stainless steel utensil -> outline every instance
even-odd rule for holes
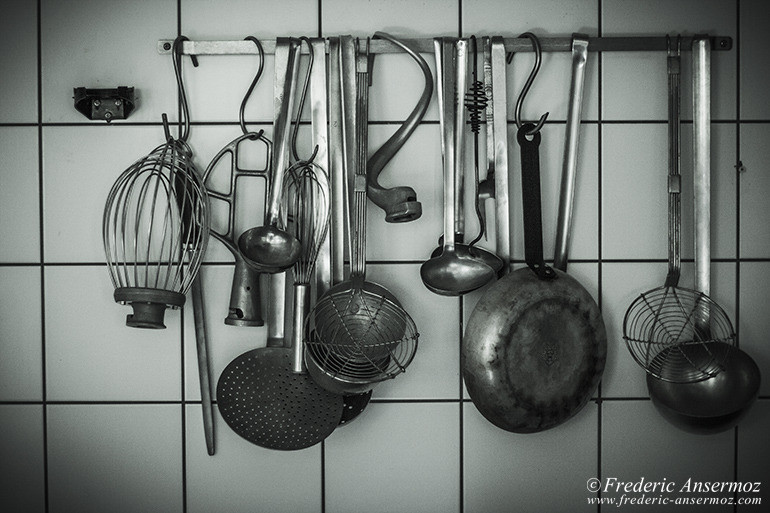
[[[441,77],[438,89],[438,96],[440,107],[440,122],[442,133],[442,151],[444,175],[444,230],[442,251],[423,263],[420,269],[421,278],[426,287],[433,292],[442,295],[460,295],[481,287],[496,277],[496,270],[481,257],[481,250],[456,243],[457,215],[458,199],[463,194],[455,188],[459,184],[458,176],[462,160],[462,151],[464,140],[465,118],[464,95],[467,72],[467,42],[461,39],[437,38],[434,42],[437,67],[437,77]]]
[[[340,394],[351,395],[369,391],[378,383],[402,373],[412,360],[417,346],[418,334],[412,320],[389,291],[380,285],[367,281],[365,277],[366,262],[365,245],[366,215],[367,110],[368,88],[368,49],[357,54],[355,40],[344,36],[340,40],[343,110],[343,135],[346,171],[352,183],[352,210],[349,214],[351,249],[351,274],[348,280],[332,287],[317,303],[308,320],[305,330],[307,341],[306,359],[308,371],[315,381],[328,390]],[[355,87],[357,101],[352,105],[350,90]]]
[[[682,350],[695,368],[708,368],[716,360],[721,362],[719,372],[714,376],[697,382],[675,383],[656,378],[652,373],[647,375],[648,390],[654,405],[664,418],[683,431],[699,434],[712,434],[731,429],[746,415],[757,398],[761,381],[760,371],[754,360],[746,353],[729,342],[716,339],[713,333],[721,333],[723,328],[716,323],[730,320],[716,303],[704,300],[710,292],[710,63],[710,43],[707,38],[695,37],[693,43],[693,141],[695,208],[695,244],[696,288],[707,306],[694,311],[697,332],[703,335],[705,343],[685,345]],[[665,352],[673,352],[676,348],[665,348],[656,358],[667,359]]]
[[[391,223],[406,222],[418,219],[422,213],[421,203],[417,199],[416,193],[412,187],[404,186],[385,188],[378,182],[379,175],[387,164],[406,142],[423,118],[428,107],[433,91],[433,77],[429,68],[422,56],[405,43],[384,32],[375,32],[374,38],[386,39],[406,52],[419,66],[424,76],[425,82],[423,91],[417,103],[407,118],[390,138],[374,153],[367,163],[367,193],[372,202],[385,211],[386,221]]]
[[[291,267],[299,257],[301,250],[301,244],[284,231],[280,225],[280,208],[282,196],[283,176],[288,163],[288,144],[291,112],[295,97],[295,88],[300,62],[300,46],[297,40],[286,38],[277,38],[275,54],[275,80],[274,85],[275,99],[274,138],[275,150],[272,166],[272,176],[269,200],[264,225],[246,230],[239,238],[238,244],[241,252],[253,267],[268,273],[281,272]]]
[[[598,305],[579,282],[561,270],[548,267],[543,260],[540,201],[539,148],[541,134],[534,123],[523,123],[516,136],[521,149],[526,268],[518,269],[503,277],[491,286],[475,307],[467,323],[461,349],[463,378],[474,405],[492,423],[504,430],[520,433],[538,432],[559,425],[573,416],[587,403],[601,378],[606,360],[606,332]],[[532,81],[537,69],[536,65],[528,82]],[[560,222],[561,229],[566,229],[568,223]],[[567,210],[560,207],[561,216]],[[536,37],[532,36],[537,51]]]
[[[204,435],[208,454],[215,455],[215,440],[213,414],[213,407],[211,395],[210,374],[210,369],[208,351],[208,345],[203,298],[202,273],[198,274],[191,287],[196,343],[196,352],[198,365]]]
[[[652,376],[659,379],[676,383],[685,383],[705,380],[715,376],[722,370],[722,364],[730,351],[710,350],[721,346],[715,346],[710,342],[722,342],[729,346],[734,345],[736,337],[729,319],[723,310],[703,292],[679,287],[681,234],[680,175],[680,38],[674,47],[669,43],[668,61],[669,107],[669,162],[668,166],[669,216],[669,269],[664,285],[640,295],[629,307],[624,318],[624,339],[634,359]],[[703,326],[701,322],[705,317],[711,325]],[[694,349],[690,346],[703,346]],[[710,353],[711,359],[705,358]]]

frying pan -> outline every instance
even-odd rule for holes
[[[521,148],[526,267],[514,271],[495,282],[477,304],[469,319],[461,346],[461,360],[464,380],[472,401],[482,415],[495,425],[510,432],[525,433],[539,432],[559,425],[573,416],[587,403],[601,378],[606,359],[606,331],[598,306],[586,289],[574,278],[562,270],[548,267],[543,260],[538,147],[541,141],[541,132],[537,132],[529,139],[527,134],[535,128],[535,124],[525,123],[518,129],[517,140]],[[578,117],[571,107],[568,125]],[[568,229],[569,223],[560,221],[561,230]],[[580,88],[572,87],[570,95],[579,94]],[[573,165],[565,167],[566,172],[575,173]],[[577,138],[571,138],[567,143],[577,145]],[[568,201],[562,193],[560,202]],[[557,242],[568,238],[557,236]],[[561,216],[569,209],[560,209]]]

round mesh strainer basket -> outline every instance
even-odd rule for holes
[[[393,301],[379,294],[358,288],[329,294],[319,301],[306,322],[307,355],[327,377],[345,387],[353,389],[370,388],[382,381],[393,378],[402,373],[411,362],[415,355],[419,335],[415,323],[403,308]]]
[[[736,341],[736,336],[731,322],[724,310],[707,295],[691,289],[664,286],[642,293],[628,308],[623,322],[624,339],[634,359],[649,373],[662,380],[681,383],[697,382],[716,376],[722,369],[722,364],[727,358]],[[710,342],[722,342],[725,344],[710,344]]]

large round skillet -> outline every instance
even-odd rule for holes
[[[606,358],[606,333],[599,308],[591,296],[577,280],[560,270],[551,268],[544,263],[542,245],[542,224],[540,203],[539,148],[541,135],[538,131],[530,141],[525,134],[535,126],[528,123],[519,128],[517,139],[521,148],[526,268],[519,269],[503,277],[490,287],[478,303],[469,319],[462,343],[461,357],[464,380],[472,401],[485,418],[502,429],[513,432],[528,433],[546,430],[562,423],[578,412],[588,401],[600,381]]]

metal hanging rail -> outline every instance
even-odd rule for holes
[[[637,51],[667,51],[666,36],[630,36],[628,37],[589,37],[588,51],[596,52]],[[187,55],[250,55],[258,53],[256,47],[251,41],[244,40],[224,41],[197,41],[190,40],[182,42],[182,54]],[[540,39],[542,52],[569,52],[572,48],[572,37],[545,37]],[[531,40],[525,38],[504,38],[505,51],[510,52],[533,52]],[[369,49],[371,53],[379,54],[392,53],[401,53],[402,50],[386,40],[371,39]],[[403,39],[405,43],[421,53],[433,53],[433,38],[420,38],[418,39]],[[732,49],[733,39],[728,36],[710,36],[712,51],[727,51]],[[171,53],[173,39],[159,40],[156,47],[161,55]],[[691,50],[693,39],[705,37],[703,36],[684,36],[681,46],[683,51]],[[262,41],[265,53],[272,54],[275,50],[275,39]],[[308,51],[303,47],[303,53]]]

